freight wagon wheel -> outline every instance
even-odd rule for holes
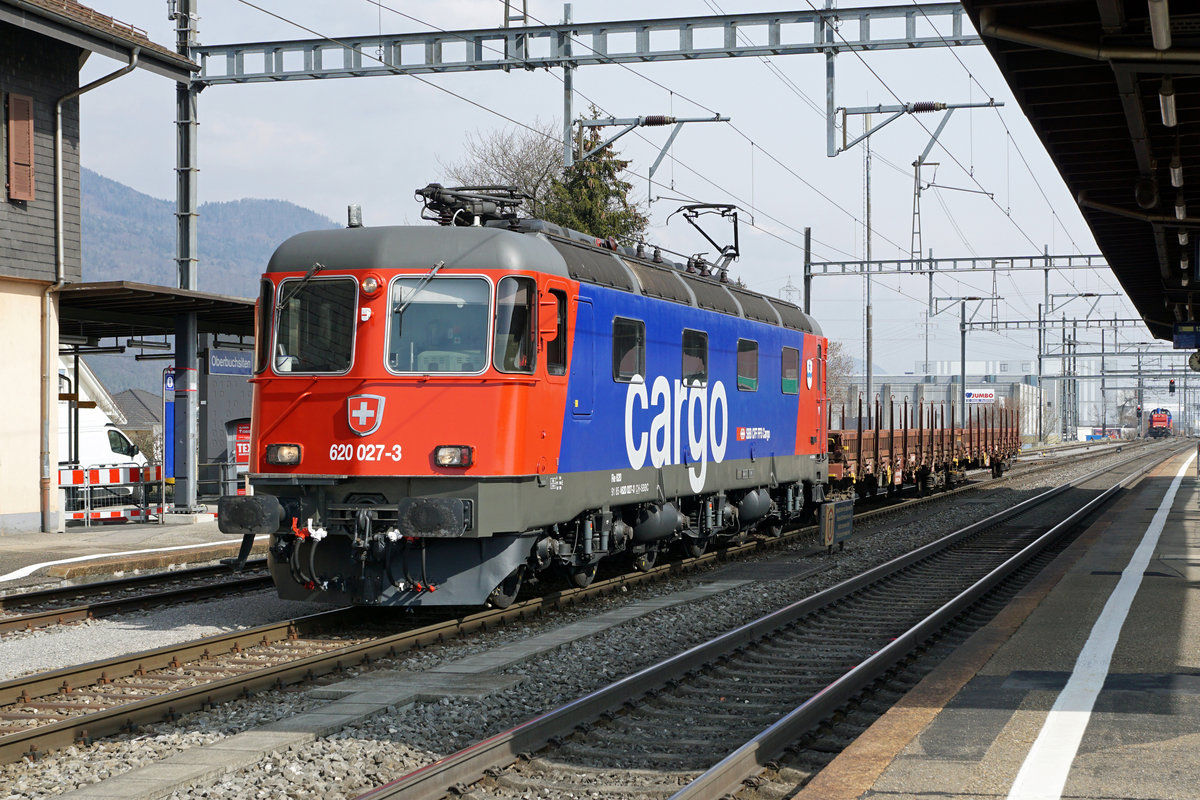
[[[704,554],[707,548],[708,542],[708,537],[684,537],[683,542],[683,550],[688,557],[697,558]]]
[[[572,565],[567,567],[567,577],[572,586],[582,589],[588,587],[593,581],[596,575],[598,565],[594,562],[586,565]]]
[[[497,608],[506,608],[514,602],[519,592],[523,578],[525,568],[522,564],[512,571],[498,586],[493,589],[488,598],[488,605]]]
[[[647,547],[645,551],[634,555],[632,563],[634,568],[638,571],[647,572],[653,568],[657,557],[657,547]]]

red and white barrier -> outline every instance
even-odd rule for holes
[[[133,519],[140,519],[160,515],[163,511],[163,505],[146,507],[128,506],[112,509],[107,509],[100,511],[87,511],[65,512],[64,518],[68,520],[104,520],[128,518]]]
[[[163,505],[149,506],[144,504],[147,484],[159,484],[162,479],[162,465],[146,465],[128,464],[90,468],[63,468],[59,470],[59,483],[63,498],[63,514],[65,520],[81,520],[88,524],[94,521],[121,519],[144,520],[163,513]]]
[[[162,465],[141,467],[135,466],[106,467],[82,469],[59,469],[59,483],[61,487],[76,486],[101,486],[160,481],[162,477]]]

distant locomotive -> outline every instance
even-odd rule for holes
[[[272,534],[270,566],[281,598],[389,605],[508,605],[527,575],[556,567],[580,587],[591,582],[601,558],[620,555],[648,570],[660,549],[673,541],[696,555],[713,542],[752,529],[776,534],[785,522],[810,514],[825,500],[828,481],[825,377],[827,342],[817,324],[797,306],[728,284],[722,267],[693,259],[685,265],[517,214],[515,198],[505,191],[449,189],[433,184],[417,193],[439,226],[351,228],[300,233],[278,247],[262,279],[258,306],[251,442],[252,496],[221,498],[219,520],[225,533]]]
[[[1170,410],[1163,408],[1157,408],[1150,412],[1148,429],[1147,434],[1149,438],[1164,438],[1172,435],[1172,416]]]

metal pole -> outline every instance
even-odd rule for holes
[[[1102,436],[1107,439],[1107,413],[1106,396],[1105,373],[1106,368],[1104,355],[1105,351],[1105,332],[1103,328],[1100,330],[1101,338],[1101,418]]]
[[[197,290],[198,239],[197,234],[197,186],[198,164],[197,144],[198,128],[197,111],[198,87],[181,81],[177,86],[177,261],[179,288]],[[199,403],[196,381],[198,367],[197,350],[198,323],[195,312],[176,316],[175,336],[177,408],[183,408],[185,424],[176,428],[175,474],[176,480],[175,510],[190,514],[196,506],[198,467],[198,425]],[[178,52],[188,58],[197,40],[196,19],[196,0],[179,0],[176,22]]]
[[[1038,373],[1038,409],[1036,422],[1037,426],[1037,442],[1040,446],[1044,441],[1043,418],[1045,411],[1043,363],[1043,357],[1045,333],[1045,328],[1043,316],[1043,305],[1038,303],[1038,351],[1037,355]]]
[[[1137,416],[1138,430],[1137,438],[1144,438],[1144,428],[1142,422],[1144,418],[1143,399],[1142,364],[1142,353],[1139,345],[1137,364],[1138,375],[1137,380],[1137,408],[1142,412]]]
[[[965,301],[960,301],[960,379],[959,398],[960,406],[965,416],[966,402],[966,390],[965,385],[967,369],[966,364],[966,347],[967,337]]]
[[[811,314],[812,285],[811,237],[811,228],[806,226],[804,230],[804,274],[803,278],[804,298],[804,310],[806,314]]]
[[[826,70],[826,104],[827,126],[827,156],[831,158],[837,155],[837,148],[835,126],[836,115],[835,96],[835,52],[832,47],[828,47],[825,52]],[[829,15],[822,15],[820,25],[824,34],[823,39],[827,44],[832,45],[834,41],[834,31]],[[825,0],[824,10],[832,10],[832,0]]]
[[[80,401],[82,397],[80,377],[80,360],[79,347],[75,345],[73,356],[74,387],[75,399],[71,409],[73,418],[72,423],[72,437],[70,453],[70,461],[81,467],[85,466],[80,461],[80,435],[79,431],[80,415]]]
[[[573,78],[575,67],[568,62],[564,62],[563,86],[564,90],[563,133],[563,165],[565,171],[573,166],[573,149],[572,145],[573,131]],[[568,29],[563,46],[563,55],[569,57],[572,53],[571,35]],[[571,3],[564,3],[564,25],[571,23]]]
[[[865,145],[866,172],[865,181],[866,199],[865,220],[866,229],[865,236],[866,262],[864,266],[866,278],[866,307],[865,311],[866,333],[865,339],[866,351],[866,388],[868,400],[873,397],[873,321],[871,269],[872,251],[871,207],[871,153],[870,140],[868,139]],[[865,124],[869,129],[870,121],[870,114],[864,116]]]

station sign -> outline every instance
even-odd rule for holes
[[[993,388],[986,390],[969,390],[965,391],[966,404],[994,404],[996,401],[996,392]]]
[[[1173,335],[1173,347],[1177,350],[1195,350],[1200,349],[1200,323],[1192,322],[1178,322],[1174,324]]]
[[[251,376],[253,369],[253,353],[249,351],[210,349],[208,353],[208,374],[213,375],[240,375]]]

